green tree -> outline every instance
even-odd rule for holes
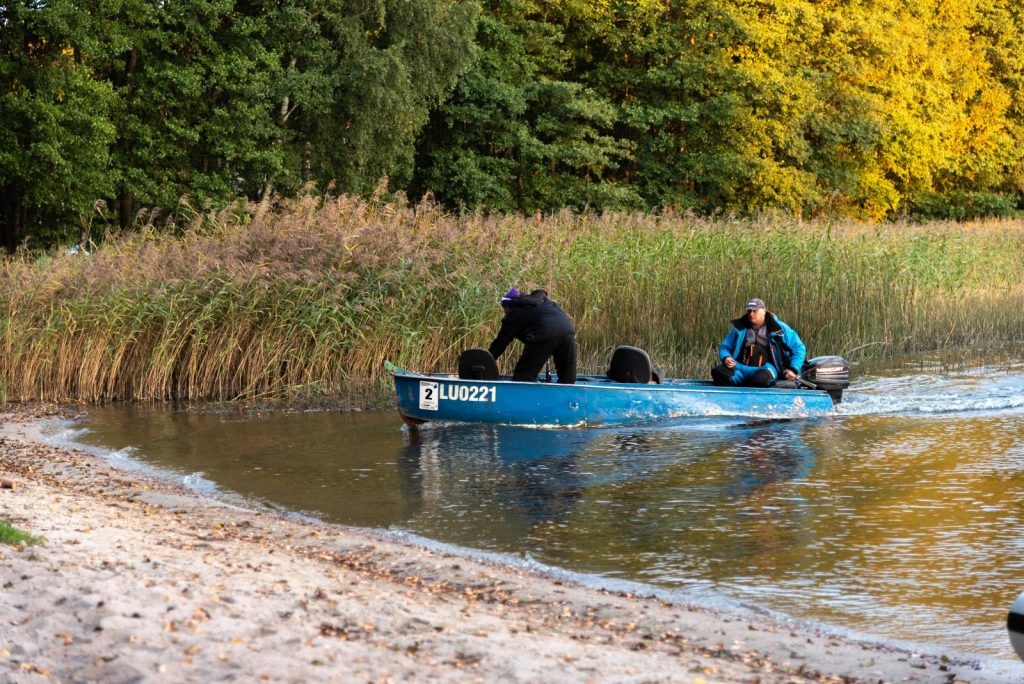
[[[475,4],[442,0],[368,0],[361,2],[322,0],[267,1],[187,0],[179,4],[155,6],[155,21],[138,25],[125,63],[123,92],[130,114],[119,159],[125,166],[126,194],[135,202],[172,209],[181,195],[221,199],[239,195],[266,199],[274,186],[291,195],[310,182],[354,193],[371,191],[382,177],[392,176],[399,185],[410,175],[414,138],[426,120],[428,109],[449,89],[471,53]],[[122,223],[133,217],[125,210]]]
[[[396,188],[404,188],[412,176],[416,138],[428,120],[429,112],[450,90],[473,55],[473,35],[478,7],[475,3],[438,0],[368,0],[364,3],[328,2],[318,20],[320,32],[338,58],[329,68],[324,81],[330,95],[322,111],[314,111],[297,122],[308,150],[308,161],[317,182],[335,181],[341,190],[365,193],[374,189],[382,177],[389,177]]]
[[[132,225],[138,208],[153,208],[173,212],[183,196],[198,204],[257,193],[263,179],[281,167],[277,130],[269,100],[270,86],[280,71],[262,43],[269,28],[259,21],[239,14],[230,0],[185,0],[171,4],[126,0],[121,3],[103,3],[111,50],[102,56],[102,72],[115,86],[122,108],[114,159],[120,186],[118,194],[121,227]]]
[[[577,209],[639,207],[640,199],[627,185],[616,182],[615,169],[629,154],[629,144],[613,137],[617,109],[590,89],[566,77],[571,55],[562,47],[563,33],[558,24],[545,17],[542,6],[528,0],[499,0],[488,5],[477,26],[478,55],[449,98],[437,109],[419,141],[417,171],[412,186],[413,193],[431,192],[448,206],[522,212],[551,211],[566,207]]]
[[[183,0],[171,4],[158,0],[54,0],[48,3],[24,2],[1,7],[4,35],[0,69],[13,86],[3,94],[4,143],[0,163],[7,245],[18,240],[34,211],[38,222],[56,226],[89,212],[99,199],[114,205],[121,227],[131,226],[142,208],[174,215],[183,197],[194,207],[225,203],[238,197],[267,198],[276,187],[291,195],[310,182],[348,192],[367,192],[387,175],[402,183],[411,175],[414,141],[432,106],[440,101],[471,57],[477,5],[471,0],[283,0]]]
[[[0,4],[0,83],[4,83],[0,98],[0,230],[5,248],[10,252],[30,238],[42,243],[75,240],[90,220],[99,200],[111,196],[115,178],[111,169],[109,149],[116,133],[112,118],[117,105],[111,87],[94,75],[86,56],[101,44],[101,37],[94,35],[86,11],[76,6],[25,0]]]

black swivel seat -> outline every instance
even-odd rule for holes
[[[649,356],[644,350],[634,347],[622,345],[616,348],[612,355],[606,375],[615,382],[647,384],[651,382],[660,383],[660,373],[652,364]]]
[[[488,350],[479,348],[472,348],[462,352],[459,358],[458,367],[459,379],[484,380],[496,380],[500,379],[498,367],[495,360]]]

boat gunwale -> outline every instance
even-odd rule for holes
[[[509,376],[503,376],[496,380],[488,380],[469,378],[461,378],[455,373],[423,373],[395,367],[388,370],[396,379],[402,377],[412,380],[421,379],[478,385],[497,384],[520,387],[524,390],[543,387],[562,388],[561,391],[595,389],[625,391],[694,391],[731,394],[740,393],[750,393],[791,396],[795,393],[810,395],[828,394],[826,390],[806,387],[783,388],[775,387],[760,387],[724,386],[714,385],[711,380],[680,378],[667,378],[660,383],[633,383],[616,381],[604,375],[582,374],[577,376],[577,383],[565,384],[543,380],[532,382],[515,381]]]

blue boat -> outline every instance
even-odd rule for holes
[[[460,422],[555,428],[627,425],[685,417],[738,416],[768,419],[784,419],[830,415],[849,382],[849,364],[839,356],[819,357],[809,361],[797,382],[766,388],[716,386],[709,380],[687,379],[662,379],[644,351],[630,347],[616,348],[606,375],[579,375],[575,384],[559,384],[556,377],[541,376],[537,382],[518,382],[498,375],[495,362],[485,350],[467,350],[460,359],[459,373],[418,373],[386,363],[386,369],[394,378],[399,413],[409,426],[430,422]]]

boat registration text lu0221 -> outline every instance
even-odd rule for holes
[[[496,402],[496,386],[480,385],[466,385],[441,383],[434,381],[421,381],[419,387],[419,407],[424,410],[438,410],[439,402],[443,400],[478,402]]]

